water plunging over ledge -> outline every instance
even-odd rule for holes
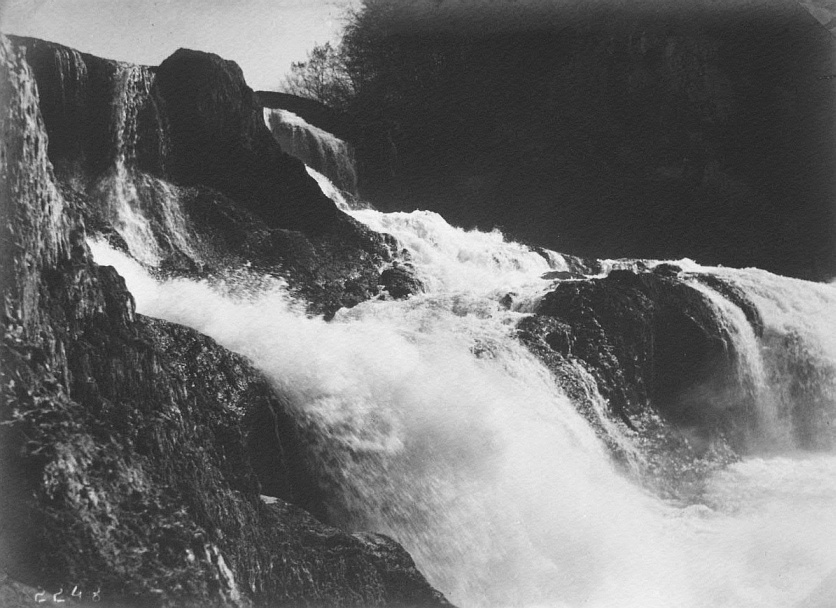
[[[349,211],[372,228],[391,232],[408,251],[428,291],[404,301],[370,301],[339,312],[332,322],[309,317],[278,280],[254,293],[237,284],[220,285],[181,279],[158,282],[138,263],[100,241],[90,242],[98,263],[115,265],[135,297],[138,312],[191,326],[251,359],[291,401],[294,414],[315,440],[306,448],[328,493],[329,519],[347,529],[377,531],[391,535],[407,548],[432,584],[460,606],[776,606],[794,606],[810,594],[836,567],[836,457],[829,451],[803,453],[782,430],[795,399],[818,399],[820,407],[833,408],[836,341],[836,289],[752,270],[704,269],[734,283],[755,301],[766,323],[762,339],[742,329],[731,331],[760,403],[772,446],[711,476],[699,503],[675,505],[649,494],[616,470],[601,439],[557,386],[548,369],[517,341],[513,327],[531,306],[503,307],[500,295],[513,288],[523,302],[534,303],[550,284],[540,276],[561,264],[492,234],[458,230],[431,213],[383,214],[373,210]],[[719,294],[712,295],[730,326],[749,327]]]

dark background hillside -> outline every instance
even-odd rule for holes
[[[760,267],[798,277],[825,279],[836,274],[836,213],[834,209],[834,118],[836,111],[834,37],[796,2],[766,0],[726,3],[692,3],[687,10],[660,3],[618,8],[609,3],[584,3],[558,9],[547,3],[492,3],[474,11],[468,2],[398,3],[368,0],[345,32],[342,50],[356,90],[346,109],[361,128],[357,138],[362,193],[382,210],[432,209],[456,225],[503,229],[509,236],[574,254],[599,257],[693,258],[702,263]]]

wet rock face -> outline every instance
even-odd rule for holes
[[[0,566],[0,596],[9,607],[32,605],[31,590],[41,587],[53,593],[69,583],[89,592],[99,588],[104,605],[203,606],[297,605],[346,606],[447,605],[426,582],[404,550],[386,538],[349,535],[325,525],[281,499],[294,500],[315,510],[318,498],[293,443],[299,441],[281,399],[247,361],[192,330],[138,315],[122,278],[111,268],[96,266],[85,243],[84,196],[64,197],[56,184],[34,78],[21,51],[0,38],[0,244],[2,256],[2,343],[0,347]],[[280,496],[273,505],[263,504],[258,495],[267,492]],[[264,418],[275,420],[265,435]]]
[[[328,233],[313,235],[268,226],[259,216],[243,208],[230,198],[205,187],[185,189],[182,198],[183,206],[194,230],[212,254],[209,262],[218,267],[247,265],[258,273],[280,276],[287,281],[294,294],[307,301],[309,312],[331,318],[339,308],[352,306],[379,294],[379,265],[391,262],[397,247],[392,236],[374,232],[345,215]]]
[[[758,422],[746,379],[741,377],[730,331],[707,296],[686,282],[701,276],[681,275],[671,267],[655,271],[614,270],[606,278],[563,281],[544,297],[535,314],[518,324],[519,338],[552,370],[558,383],[600,435],[616,463],[624,464],[627,475],[641,471],[636,480],[662,495],[682,500],[699,496],[709,473],[739,458],[756,434]],[[639,448],[636,454],[625,453],[620,434],[630,437],[629,443]],[[755,332],[760,318],[753,305],[747,313]],[[726,298],[739,306],[747,304]],[[586,378],[591,378],[593,395]],[[603,406],[596,400],[599,391]]]
[[[32,74],[23,57],[4,39],[0,37],[0,99],[2,112],[0,126],[0,161],[3,170],[0,179],[0,250],[3,262],[0,266],[3,291],[9,294],[3,305],[3,318],[13,318],[26,329],[38,323],[40,315],[40,282],[45,266],[57,263],[70,249],[70,232],[67,227],[67,213],[54,185],[52,167],[47,156],[47,141],[39,108],[39,101]]]
[[[62,45],[31,38],[9,36],[14,46],[22,51],[38,85],[41,112],[49,138],[49,158],[59,176],[91,181],[110,168],[127,143],[141,166],[153,171],[162,172],[165,143],[164,120],[154,99],[148,97],[147,85],[153,77],[151,68],[129,65],[83,53]],[[132,98],[134,117],[116,116],[120,109],[113,102],[120,94]]]
[[[257,497],[265,491],[309,504],[317,498],[305,475],[289,418],[266,382],[243,360],[188,329],[134,315],[122,280],[110,268],[99,268],[97,282],[103,292],[98,315],[74,321],[76,338],[58,337],[71,383],[69,389],[48,370],[57,365],[42,348],[7,341],[3,354],[4,386],[11,381],[18,391],[4,396],[4,474],[3,526],[14,535],[3,534],[3,555],[15,558],[2,566],[17,579],[54,590],[70,579],[85,588],[101,588],[104,597],[134,605],[150,601],[160,605],[271,605],[277,598],[316,605],[395,605],[422,596],[424,605],[443,605],[443,598],[429,587],[404,550],[389,541],[389,552],[323,524],[281,500],[267,507]],[[257,434],[265,414],[274,420],[268,442]],[[274,449],[278,456],[267,460],[265,449]]]
[[[735,354],[728,331],[706,296],[674,276],[649,272],[637,274],[626,270],[616,270],[604,279],[562,282],[543,299],[536,315],[557,320],[557,326],[544,326],[536,318],[521,325],[525,336],[536,335],[554,352],[564,358],[582,361],[592,373],[614,412],[627,423],[649,406],[675,425],[709,436],[724,432],[740,433],[747,423],[745,399],[738,395],[729,408],[719,408],[716,403],[729,403],[729,399],[717,399],[718,393],[734,395],[736,383]]]
[[[414,272],[408,267],[398,264],[384,270],[381,274],[379,279],[379,283],[393,299],[402,299],[424,291],[424,287],[421,281],[415,277]]]
[[[93,107],[97,105],[94,100],[95,76],[96,69],[90,70],[82,54],[72,49],[33,39],[10,37],[25,52],[26,60],[39,84],[39,96],[44,100],[41,104],[42,117],[49,132],[49,158],[54,165],[77,161],[88,156],[89,148],[101,148],[106,135],[102,130],[91,127],[104,121],[97,121],[93,115]]]

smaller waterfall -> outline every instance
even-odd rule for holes
[[[264,108],[264,120],[276,140],[284,151],[300,159],[307,165],[330,180],[338,189],[355,196],[357,195],[357,175],[353,150],[350,145],[331,134],[308,123],[294,113],[285,110]]]
[[[154,75],[147,67],[119,63],[114,79],[112,109],[110,121],[114,154],[111,167],[99,181],[96,189],[109,221],[125,243],[132,256],[144,264],[158,266],[165,255],[173,251],[185,254],[194,260],[197,256],[191,244],[186,220],[182,212],[176,187],[162,180],[138,170],[136,163],[139,140],[140,114],[149,102]],[[159,136],[161,142],[166,138]]]
[[[737,362],[736,395],[728,395],[726,407],[747,407],[752,410],[747,417],[753,421],[747,439],[747,448],[754,452],[783,452],[793,449],[792,428],[775,397],[775,392],[771,386],[760,342],[752,326],[741,309],[718,293],[696,280],[688,282],[692,287],[705,294],[716,308],[718,317],[733,340]]]
[[[500,231],[485,232],[461,229],[450,225],[437,213],[426,211],[417,211],[406,213],[384,213],[374,210],[355,210],[351,215],[376,231],[392,234],[410,253],[420,277],[431,290],[472,291],[502,297],[509,293],[532,296],[548,287],[550,282],[540,277],[552,270],[569,270],[559,253],[548,259],[526,246],[506,240]]]
[[[759,340],[760,368],[754,374],[761,387],[759,391],[759,412],[766,412],[778,429],[788,429],[792,436],[782,439],[798,449],[833,449],[836,445],[836,286],[778,276],[758,269],[739,270],[716,268],[711,271],[739,286],[756,305],[764,320],[763,337]],[[779,447],[772,438],[772,448]]]
[[[77,108],[84,102],[79,92],[86,89],[86,84],[88,80],[88,73],[87,66],[79,52],[74,49],[57,47],[55,51],[55,55],[60,83],[60,95],[59,99],[60,107],[67,108]]]
[[[306,165],[306,170],[308,174],[316,180],[322,192],[334,202],[340,210],[347,212],[351,211],[352,207],[345,195],[345,193],[335,186],[332,181],[325,176],[308,165]]]
[[[497,299],[506,297],[516,311],[533,310],[533,303],[551,283],[546,278],[551,271],[570,272],[570,265],[561,254],[548,250],[535,251],[528,247],[506,239],[499,230],[488,232],[462,229],[451,225],[437,213],[426,211],[384,213],[373,208],[349,202],[341,191],[326,176],[307,166],[308,173],[315,178],[320,188],[340,209],[376,232],[387,233],[395,237],[402,248],[408,251],[419,277],[431,291],[477,292]]]
[[[702,266],[689,259],[672,261],[632,260],[602,260],[603,274],[622,268],[635,270],[650,269],[662,264],[671,264],[683,270],[690,286],[704,293],[713,303],[733,342],[737,359],[739,395],[729,397],[728,407],[747,403],[754,418],[746,446],[751,452],[761,454],[785,453],[800,450],[829,450],[836,447],[836,312],[836,285],[810,282],[777,275],[755,268],[740,269]],[[740,291],[763,318],[763,335],[757,335],[745,313],[722,293],[695,278],[688,278],[690,273],[713,276]]]

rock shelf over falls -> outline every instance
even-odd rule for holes
[[[672,597],[683,607],[716,593],[742,602],[754,596],[748,572],[728,591],[714,565],[723,546],[693,539],[693,508],[715,508],[720,530],[736,525],[722,509],[722,474],[746,476],[748,458],[805,451],[828,455],[835,445],[836,345],[827,330],[836,319],[834,288],[759,272],[657,262],[585,260],[505,241],[500,233],[463,232],[434,214],[338,208],[300,161],[287,154],[265,124],[265,112],[237,66],[214,55],[181,49],[156,67],[128,66],[36,39],[2,39],[2,274],[3,310],[0,529],[0,597],[18,598],[70,584],[100,591],[113,605],[214,606],[426,606],[525,605],[654,605],[652,597]],[[796,588],[770,587],[762,593],[798,600],[823,579],[832,555],[811,540],[800,547],[813,558]],[[696,562],[706,565],[705,588],[692,590],[675,573]],[[746,560],[723,552],[726,565],[746,570]],[[607,570],[614,557],[631,566]]]

